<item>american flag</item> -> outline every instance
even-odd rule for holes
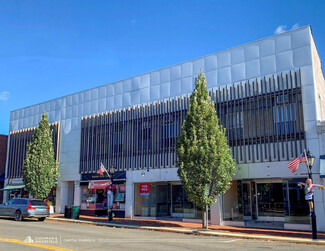
[[[101,162],[100,164],[100,168],[97,172],[97,174],[103,175],[104,172],[106,172],[106,170],[103,164]]]
[[[287,165],[289,169],[292,173],[296,172],[298,170],[300,162],[301,163],[306,162],[305,152],[304,154],[303,152],[300,156],[295,158]]]

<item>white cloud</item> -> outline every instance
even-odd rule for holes
[[[285,32],[287,27],[286,25],[279,25],[274,32],[275,34],[279,34]]]
[[[294,30],[292,29],[297,29],[299,26],[299,24],[297,23],[293,25],[291,29]]]
[[[4,91],[0,92],[0,101],[5,101],[9,99],[9,94],[11,94],[7,91]]]

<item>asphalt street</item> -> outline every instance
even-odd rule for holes
[[[242,249],[247,250],[260,250],[264,249],[275,250],[306,250],[306,248],[311,248],[315,250],[324,250],[324,246],[297,244],[255,240],[249,240],[203,236],[141,230],[116,228],[100,226],[86,225],[45,221],[46,222],[40,222],[36,220],[25,220],[21,222],[17,222],[11,219],[0,218],[0,250],[85,250],[164,250],[222,250],[227,249],[238,250]]]

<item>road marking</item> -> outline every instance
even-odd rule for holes
[[[47,245],[35,243],[29,243],[24,241],[13,239],[1,238],[0,236],[0,241],[7,242],[9,242],[17,244],[30,246],[37,247],[50,250],[61,251],[73,251],[72,249],[68,249],[54,246]]]

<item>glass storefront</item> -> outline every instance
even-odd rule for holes
[[[186,193],[181,184],[164,182],[165,183],[148,183],[149,187],[149,192],[145,193],[144,194],[141,188],[142,184],[143,183],[135,184],[135,209],[134,214],[135,216],[150,217],[166,217],[193,218],[202,219],[202,210],[198,209],[195,205],[188,200]]]
[[[284,179],[279,181],[273,180],[264,181],[262,180],[247,181],[243,180],[234,180],[230,189],[223,195],[223,220],[228,221],[249,221],[254,220],[261,221],[282,222],[298,224],[309,224],[309,212],[308,205],[304,198],[304,190],[298,186],[298,182],[303,182],[305,179]]]

